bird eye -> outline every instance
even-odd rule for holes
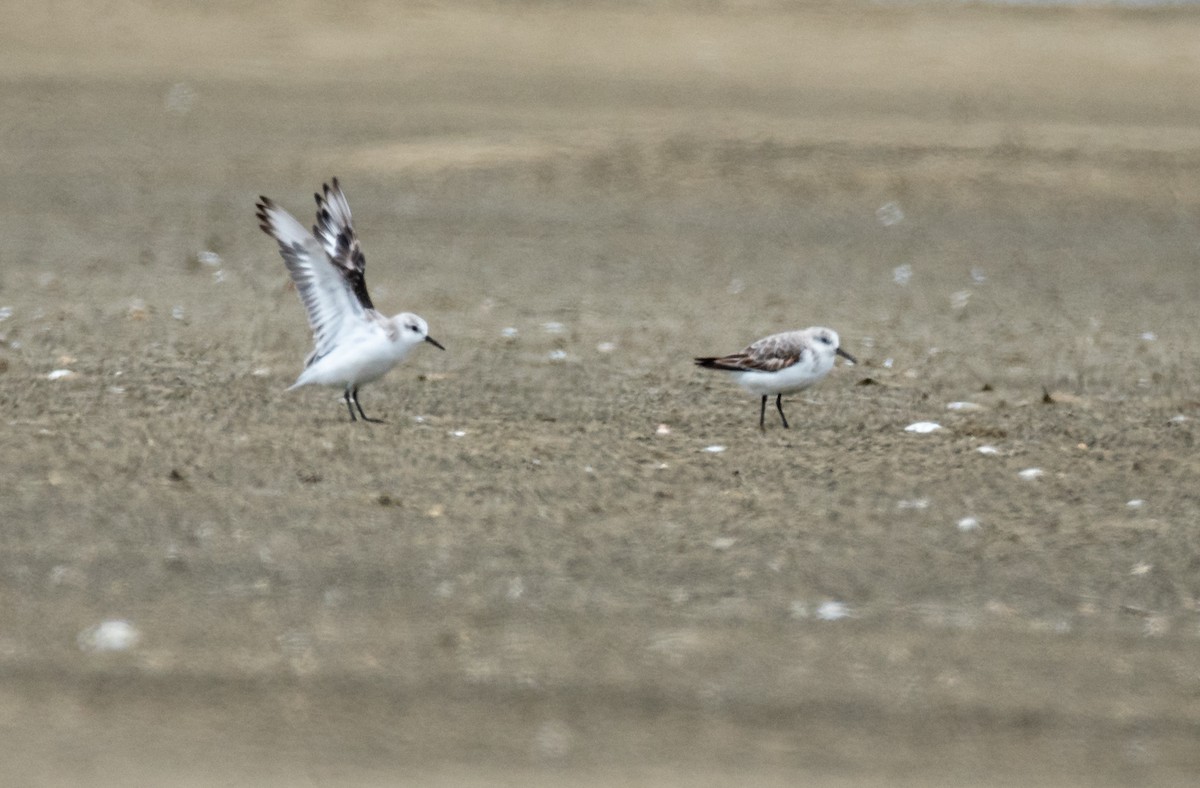
[[[825,335],[818,336],[818,340],[827,345],[832,344],[832,340],[829,336]]]

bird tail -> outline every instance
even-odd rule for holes
[[[309,384],[311,383],[310,374],[311,367],[307,367],[298,377],[292,385],[288,387],[287,392]]]
[[[727,371],[744,371],[740,368],[729,363],[728,359],[721,357],[700,357],[693,359],[696,365],[703,368]]]

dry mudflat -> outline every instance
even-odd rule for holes
[[[9,785],[796,785],[1195,785],[1200,773],[1200,468],[1195,445],[1200,402],[1200,12],[761,3],[642,5],[306,3],[287,8],[121,2],[76,10],[11,8],[0,36],[0,409],[0,782]],[[308,349],[307,327],[275,251],[252,219],[255,197],[266,193],[308,221],[312,189],[334,174],[346,185],[380,308],[421,312],[448,350],[421,352],[361,398],[387,425],[350,424],[335,391],[286,391]],[[787,403],[793,428],[758,431],[755,400],[689,363],[692,356],[732,351],[766,332],[830,324],[860,361]],[[109,652],[91,627],[128,620],[138,637]],[[916,420],[941,423],[931,435],[904,432]]]

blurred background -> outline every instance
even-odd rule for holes
[[[1193,785],[1200,776],[1200,636],[1195,435],[1200,277],[1200,12],[1194,3],[719,2],[194,3],[5,3],[0,52],[0,399],[5,415],[0,480],[0,780],[9,785],[730,785]],[[309,224],[313,191],[337,175],[350,201],[377,307],[422,314],[448,353],[419,353],[361,397],[388,425],[348,424],[336,391],[286,392],[310,346],[301,308],[252,206],[265,193]],[[692,356],[734,352],[765,333],[828,324],[859,360],[788,403],[793,430],[757,431],[755,399],[690,365]],[[939,423],[927,436],[904,431],[917,420]]]

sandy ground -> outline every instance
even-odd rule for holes
[[[659,6],[296,4],[288,8],[122,2],[76,8],[12,6],[0,35],[0,407],[0,781],[7,785],[873,785],[1193,785],[1200,777],[1200,466],[1194,445],[1200,411],[1200,12],[1127,12],[751,3]],[[332,390],[285,392],[309,347],[304,318],[271,243],[255,226],[253,200],[266,193],[308,221],[312,191],[334,174],[346,185],[380,308],[419,311],[449,351],[424,350],[361,397],[385,425],[351,424]],[[860,360],[788,403],[793,429],[757,430],[757,402],[689,358],[735,350],[764,333],[813,324],[833,325]],[[141,637],[126,651],[99,653],[85,632],[115,618],[130,621]],[[919,419],[943,424],[928,436],[903,431]]]

